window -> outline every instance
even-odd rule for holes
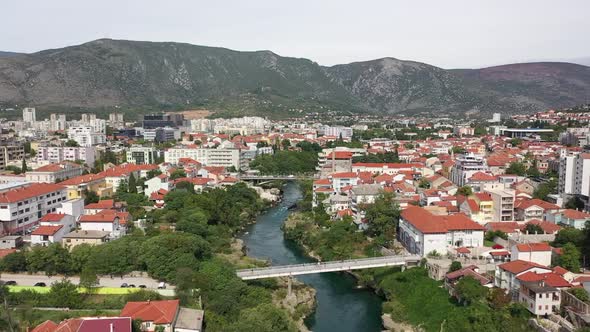
[[[539,305],[538,308],[540,310],[542,310],[542,305]]]

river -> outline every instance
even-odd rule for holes
[[[381,331],[381,298],[370,291],[365,289],[356,289],[354,278],[344,273],[322,273],[298,276],[297,279],[316,289],[317,305],[315,313],[306,320],[306,325],[314,332]],[[272,265],[280,265],[313,262],[292,242],[284,239],[281,226],[290,213],[286,208],[301,199],[301,192],[297,184],[289,182],[283,189],[284,193],[282,202],[258,217],[257,222],[246,229],[247,233],[242,237],[248,250],[248,256],[270,260]]]

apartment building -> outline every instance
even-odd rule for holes
[[[106,143],[106,136],[104,133],[96,132],[94,127],[90,126],[77,126],[68,128],[68,138],[75,141],[82,147],[86,147],[93,146]]]
[[[484,191],[491,196],[493,203],[493,221],[510,221],[514,220],[514,212],[515,196],[516,192],[512,189],[501,189],[487,189]]]
[[[0,193],[0,218],[1,222],[0,233],[7,234],[23,233],[39,223],[39,221],[44,215],[55,212],[67,198],[66,192],[66,188],[62,185],[46,183],[35,183]]]
[[[26,157],[25,156],[24,145],[22,144],[17,144],[13,143],[8,145],[0,145],[0,154],[6,163],[10,162],[11,161],[19,161]]]
[[[49,164],[36,169],[33,171],[26,172],[25,175],[26,181],[30,182],[41,183],[54,183],[62,181],[71,178],[82,175],[84,171],[83,167],[75,163],[66,161],[61,163],[53,164]]]
[[[176,148],[172,148],[165,151],[164,156],[165,162],[173,164],[178,164],[180,158],[190,158],[199,162],[206,166],[229,167],[233,166],[238,170],[240,167],[240,149],[204,149],[198,148],[178,147]]]
[[[69,147],[62,147],[47,146],[43,147],[39,147],[37,151],[36,158],[37,162],[41,164],[46,163],[61,163],[65,161],[75,162],[80,160],[90,167],[93,167],[96,160],[96,148],[91,146]]]
[[[478,172],[482,172],[487,173],[489,170],[486,160],[482,157],[471,154],[463,155],[455,159],[455,165],[451,168],[450,180],[458,186],[460,187],[466,185],[468,181],[474,174]]]
[[[128,163],[137,164],[154,164],[156,157],[156,149],[153,147],[146,147],[134,145],[126,152],[126,159]]]

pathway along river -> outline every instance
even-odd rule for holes
[[[355,289],[355,279],[345,273],[322,273],[298,276],[297,279],[314,288],[317,292],[317,307],[315,313],[306,321],[306,325],[315,332],[350,331],[365,331],[369,332],[381,330],[381,298],[370,291],[365,289]],[[264,259],[270,259],[272,265],[280,265],[313,262],[293,242],[285,240],[281,226],[290,213],[287,208],[301,199],[301,191],[296,183],[289,182],[283,189],[283,201],[257,218],[257,223],[250,226],[246,229],[247,233],[242,237],[248,250],[248,256]]]

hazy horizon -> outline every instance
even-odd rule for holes
[[[240,51],[269,50],[283,56],[306,58],[323,65],[331,65],[389,57],[422,62],[445,68],[477,68],[512,63],[538,61],[567,61],[589,65],[590,45],[586,41],[590,23],[585,17],[590,8],[590,2],[575,0],[564,4],[546,0],[537,1],[527,0],[515,2],[504,0],[482,3],[465,0],[438,2],[375,1],[363,3],[329,0],[318,2],[305,0],[294,3],[279,3],[268,0],[243,3],[239,1],[226,1],[222,4],[197,1],[172,1],[166,2],[130,0],[122,3],[114,0],[106,0],[99,3],[88,3],[71,0],[58,0],[50,3],[11,2],[4,4],[5,13],[4,25],[12,28],[4,30],[0,43],[0,51],[31,53],[43,50],[75,45],[103,38],[135,40],[181,42],[199,45],[229,48]]]

